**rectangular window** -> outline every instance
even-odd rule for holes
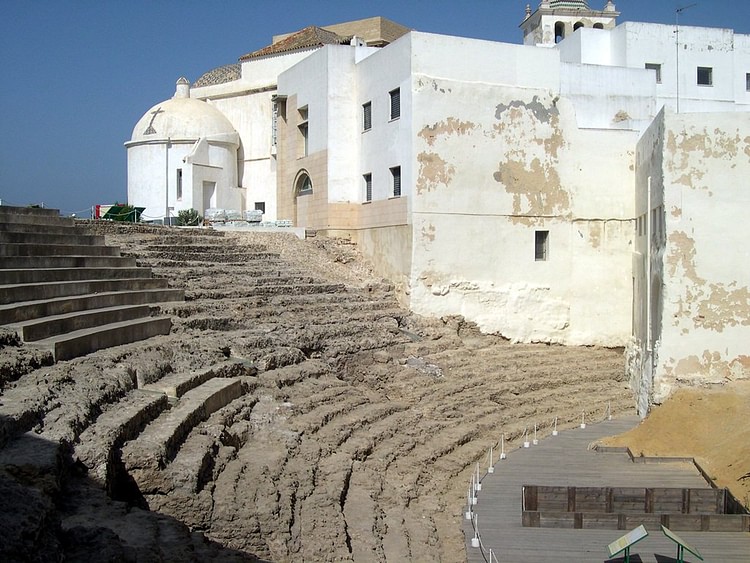
[[[366,102],[368,103],[363,104],[363,131],[367,131],[371,129],[372,123],[372,111],[371,113],[372,107],[371,102]]]
[[[400,117],[400,89],[398,88],[389,92],[390,100],[390,120],[396,119]]]
[[[183,195],[183,180],[182,169],[178,168],[176,171],[176,199],[181,202]]]
[[[265,202],[255,202],[254,207],[255,210],[260,211],[263,213],[265,213]]]
[[[712,67],[697,67],[697,84],[705,86],[712,86]]]
[[[400,166],[396,167],[390,168],[390,171],[392,175],[393,195],[395,197],[401,197],[401,170]]]
[[[651,63],[646,63],[645,66],[646,69],[655,71],[655,75],[656,83],[659,84],[662,82],[661,71],[661,64]]]
[[[549,231],[535,231],[535,261],[546,261],[548,258],[548,239]]]
[[[365,186],[365,201],[368,202],[372,201],[372,173],[368,173],[363,175]]]
[[[750,92],[750,73],[746,73],[746,91]]]

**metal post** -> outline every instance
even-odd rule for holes
[[[675,9],[676,15],[676,27],[675,31],[676,43],[676,113],[680,113],[679,90],[679,82],[680,78],[679,71],[679,14],[685,10],[686,10],[697,5],[697,3],[692,4]]]

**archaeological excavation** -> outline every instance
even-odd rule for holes
[[[615,413],[632,411],[632,399],[623,375],[621,350],[514,344],[482,333],[458,317],[427,320],[400,308],[388,281],[373,277],[355,247],[345,241],[317,238],[301,241],[289,234],[229,233],[101,222],[74,226],[69,220],[23,216],[34,228],[16,227],[8,207],[2,208],[4,232],[66,230],[79,236],[104,236],[111,257],[94,256],[75,259],[77,268],[63,267],[68,258],[37,248],[62,269],[107,277],[131,275],[166,280],[170,292],[147,304],[150,319],[172,318],[170,332],[57,361],[49,341],[20,338],[30,321],[3,322],[1,418],[3,513],[2,557],[6,560],[48,560],[62,555],[73,560],[105,552],[117,560],[385,560],[424,559],[451,561],[463,559],[464,541],[459,522],[465,485],[476,459],[504,432],[511,443],[518,440],[528,419],[538,420],[546,434],[555,415],[562,429],[576,424],[583,409],[593,420],[603,416],[610,402]],[[20,270],[39,270],[47,258],[22,256],[18,246],[3,243],[3,275],[22,285]],[[3,319],[22,314],[12,302],[2,304]],[[66,298],[70,309],[81,296],[47,298],[48,308]],[[120,255],[125,265],[106,265]],[[58,351],[73,346],[57,342]]]

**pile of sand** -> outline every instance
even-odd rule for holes
[[[720,387],[679,389],[662,406],[655,406],[647,418],[637,427],[627,433],[605,440],[608,445],[627,445],[634,455],[657,456],[685,456],[695,458],[718,486],[728,488],[736,498],[746,506],[750,508],[750,381],[737,381]]]

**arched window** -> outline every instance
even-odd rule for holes
[[[576,22],[573,27],[574,31],[578,30],[579,28],[584,27],[584,25],[583,23],[579,21],[580,22]]]
[[[555,43],[559,43],[561,41],[565,38],[565,24],[562,22],[556,22],[555,27]]]
[[[295,182],[295,196],[309,195],[313,193],[313,188],[311,180],[307,172],[303,170],[299,173]]]
[[[597,23],[593,25],[594,30],[595,29],[604,29],[604,27],[602,23]]]

